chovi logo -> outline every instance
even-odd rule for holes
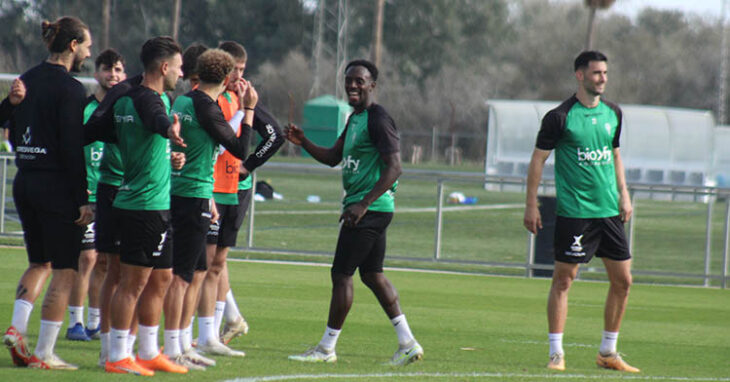
[[[598,162],[609,163],[612,158],[612,153],[608,146],[603,146],[603,149],[598,149],[592,150],[587,147],[583,149],[579,148],[577,149],[578,159],[579,162]]]

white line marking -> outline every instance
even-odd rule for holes
[[[566,374],[538,374],[504,373],[473,372],[475,373],[384,373],[362,374],[303,374],[268,376],[237,378],[225,381],[228,382],[266,382],[270,381],[340,379],[385,378],[422,378],[426,377],[433,378],[475,378],[496,379],[533,378],[550,380],[554,379],[579,380],[600,380],[613,379],[647,381],[685,381],[708,382],[729,382],[730,378],[700,378],[660,376],[608,375]]]
[[[511,203],[513,204],[498,204],[482,205],[460,206],[448,206],[442,207],[442,212],[465,211],[488,210],[515,209],[523,208],[524,204]],[[269,211],[256,211],[256,215],[311,215],[334,214],[340,214],[342,210],[307,210],[303,211],[299,210],[294,211],[286,210],[273,210]],[[436,212],[438,208],[434,207],[422,207],[420,208],[396,208],[395,213],[413,213]]]
[[[547,346],[550,345],[548,341],[523,340],[505,340],[503,339],[499,341],[506,343],[523,344],[527,344]],[[566,343],[562,346],[568,347],[591,348],[597,348],[600,346],[596,345],[573,343]]]

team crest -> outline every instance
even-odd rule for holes
[[[608,134],[610,135],[611,133],[611,124],[609,123],[605,123],[605,128]]]

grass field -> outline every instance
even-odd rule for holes
[[[388,275],[399,290],[403,307],[414,333],[425,349],[425,361],[402,368],[383,366],[397,346],[394,331],[372,295],[360,283],[356,283],[355,303],[342,333],[337,350],[339,361],[332,365],[295,363],[287,360],[287,355],[301,352],[318,342],[324,328],[330,290],[328,268],[319,266],[231,261],[230,267],[232,286],[251,328],[249,335],[233,340],[232,347],[248,352],[244,359],[217,358],[220,366],[182,376],[156,375],[155,380],[236,380],[243,381],[312,380],[378,381],[387,380],[426,381],[540,381],[560,378],[570,380],[730,381],[730,291],[715,289],[645,285],[634,285],[618,346],[630,362],[642,369],[642,373],[630,376],[599,369],[593,364],[602,328],[602,305],[607,285],[601,282],[576,282],[571,294],[570,311],[565,340],[568,373],[554,373],[544,368],[547,358],[545,305],[548,280],[388,270]],[[0,356],[0,381],[52,380],[57,381],[103,381],[128,380],[132,377],[107,375],[95,366],[99,342],[77,343],[60,338],[56,348],[60,356],[81,366],[78,372],[49,372],[14,368],[8,355]],[[1,250],[3,279],[0,283],[0,320],[9,323],[16,283],[27,263],[22,248]],[[39,323],[39,302],[29,324],[29,341],[35,344]]]

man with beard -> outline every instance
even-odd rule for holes
[[[26,97],[15,109],[10,120],[11,137],[17,152],[16,161],[18,169],[13,186],[14,200],[20,217],[30,264],[20,281],[17,289],[12,322],[3,339],[16,365],[47,369],[78,369],[54,355],[54,347],[63,319],[76,273],[83,229],[94,217],[88,202],[86,175],[83,150],[83,109],[86,96],[84,86],[70,76],[69,71],[79,71],[84,60],[90,56],[91,38],[88,27],[79,19],[72,17],[62,17],[52,23],[47,21],[42,22],[42,38],[50,53],[48,59],[23,74],[21,78],[27,89]],[[39,338],[34,353],[30,354],[23,338],[34,302],[41,292],[49,273],[53,275],[43,301]]]
[[[184,147],[180,134],[180,125],[176,118],[172,122],[162,96],[165,90],[174,90],[177,81],[181,76],[182,50],[174,40],[168,37],[155,37],[144,44],[140,55],[145,72],[141,84],[133,88],[115,102],[113,107],[115,132],[124,173],[121,185],[113,203],[114,213],[118,214],[121,232],[119,284],[111,300],[111,328],[109,354],[104,370],[111,373],[128,373],[142,375],[154,375],[154,370],[179,373],[186,373],[188,369],[175,364],[160,353],[157,344],[157,334],[164,296],[172,277],[171,241],[169,237],[170,197],[170,144],[167,138]],[[132,358],[127,346],[127,340],[135,308],[138,307],[140,347],[136,360]]]
[[[79,260],[79,270],[71,294],[69,305],[69,326],[66,333],[66,338],[73,340],[88,341],[94,338],[99,338],[100,312],[99,292],[106,272],[107,256],[98,256],[95,247],[95,221],[88,225],[82,241],[82,249]],[[84,110],[84,123],[86,123],[111,88],[126,79],[123,57],[112,49],[106,49],[96,58],[94,76],[98,84],[96,92],[88,97],[88,102]],[[97,141],[84,146],[90,204],[95,208],[97,186],[100,173],[99,169],[103,154],[104,143]],[[85,329],[83,316],[84,302],[87,292],[89,298],[88,325]]]
[[[635,373],[641,370],[626,363],[616,351],[618,333],[627,303],[631,282],[631,258],[623,226],[632,216],[632,208],[619,149],[619,140],[622,124],[622,113],[618,105],[601,99],[607,80],[607,57],[598,51],[584,51],[574,60],[574,71],[578,86],[577,92],[555,109],[548,112],[543,119],[528,170],[526,205],[523,224],[533,234],[543,227],[538,206],[537,192],[544,164],[553,149],[555,150],[555,180],[557,195],[557,212],[554,242],[555,265],[548,301],[548,315],[550,360],[547,368],[564,372],[563,332],[568,313],[568,293],[581,263],[588,263],[594,255],[602,258],[610,284],[605,304],[603,335],[596,362],[599,367]]]

